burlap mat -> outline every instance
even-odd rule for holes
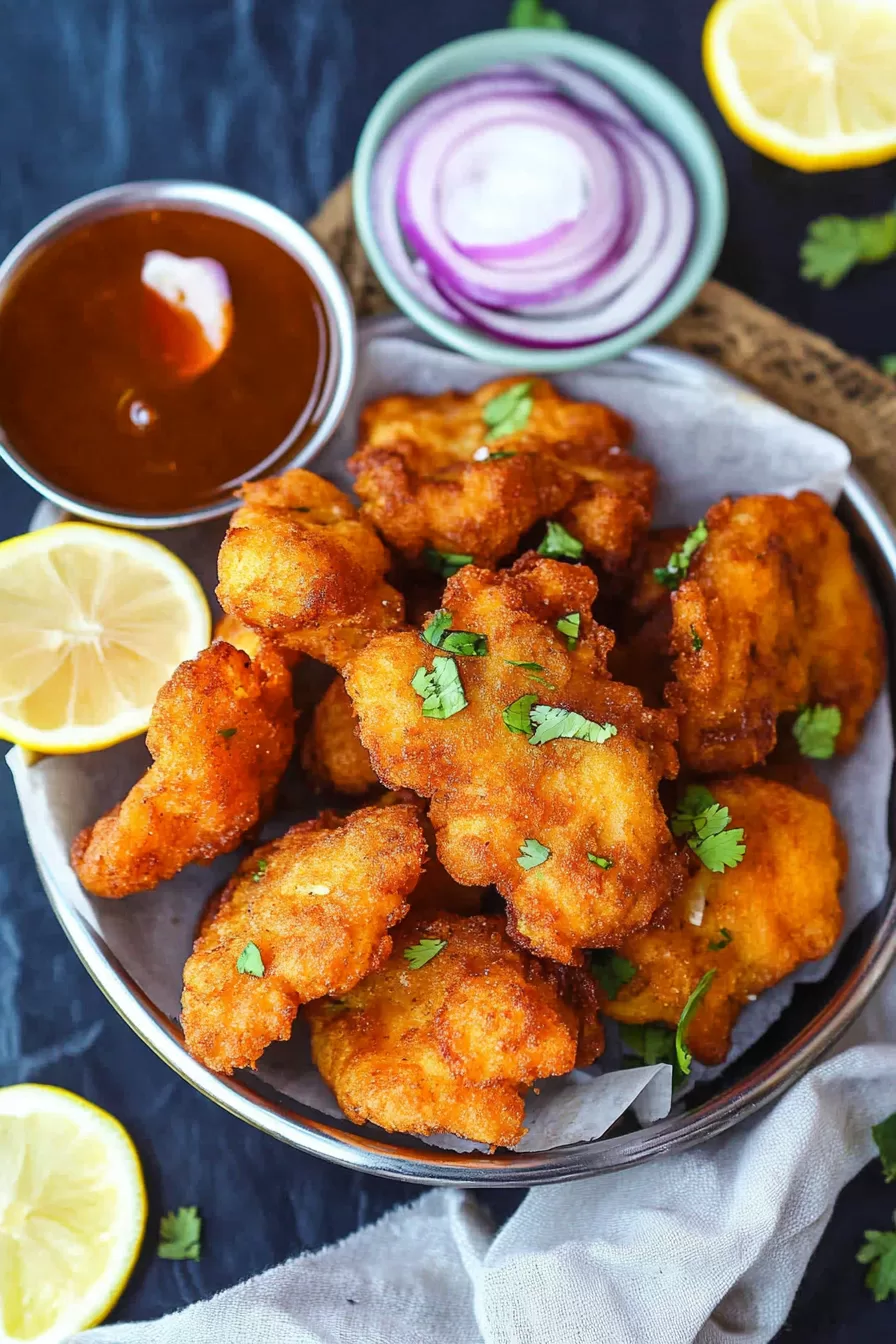
[[[664,343],[703,356],[757,387],[771,399],[796,414],[837,434],[850,446],[857,465],[896,518],[896,383],[862,360],[847,355],[827,339],[795,325],[733,289],[711,279],[693,304],[658,338]],[[354,229],[349,181],[345,181],[333,192],[309,226],[346,277],[359,317],[387,311],[391,305],[368,264]]]

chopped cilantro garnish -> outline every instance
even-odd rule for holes
[[[560,29],[564,30],[569,27],[568,20],[556,10],[543,8],[543,0],[513,0],[508,18],[508,27]]]
[[[896,250],[896,212],[892,212],[861,218],[850,218],[838,215],[823,216],[810,222],[805,239],[800,248],[800,277],[809,280],[817,280],[823,288],[834,288],[858,263],[873,263],[887,260]]]
[[[733,937],[732,933],[723,926],[720,930],[720,936],[718,940],[714,941],[709,941],[708,946],[709,950],[716,951],[724,950],[731,942]]]
[[[416,970],[420,969],[437,956],[447,945],[447,940],[429,938],[423,938],[417,944],[410,946],[404,950],[403,955],[408,962],[411,969]]]
[[[162,1216],[160,1223],[160,1238],[156,1253],[159,1258],[170,1260],[200,1260],[202,1221],[196,1206],[181,1206],[174,1212],[170,1212]]]
[[[882,373],[890,377],[896,376],[896,354],[885,354],[879,358],[878,363]]]
[[[551,689],[555,689],[552,685],[543,674],[545,670],[542,665],[536,662],[522,661],[510,659],[504,659],[504,662],[527,672],[533,680]]]
[[[446,652],[462,656],[484,656],[487,652],[487,637],[482,634],[464,631],[451,631],[452,615],[445,609],[440,609],[434,615],[422,634],[422,638],[433,647],[442,649]]]
[[[698,652],[703,648],[703,640],[692,623],[690,629],[691,644],[693,651]]]
[[[237,727],[228,727],[230,728],[219,729],[218,734],[226,739],[232,738],[237,732]]]
[[[723,873],[726,867],[733,868],[742,861],[745,853],[743,828],[729,828],[731,820],[729,810],[715,801],[708,789],[700,785],[692,785],[686,791],[670,821],[671,829],[676,836],[687,836],[687,844],[709,870],[716,873]]]
[[[830,759],[834,754],[836,740],[842,724],[841,710],[834,706],[815,705],[803,707],[793,725],[793,735],[803,756],[813,759]]]
[[[487,459],[489,461],[496,461],[512,457],[516,455],[515,451],[509,450],[502,450],[504,451],[490,452]]]
[[[520,867],[527,870],[543,864],[551,855],[551,850],[536,839],[528,837],[520,847],[520,855],[517,860]]]
[[[702,518],[685,539],[680,549],[672,552],[665,566],[653,569],[654,577],[661,584],[671,590],[677,589],[688,572],[691,559],[698,548],[707,540],[708,532],[705,522]]]
[[[608,870],[613,867],[613,861],[610,857],[596,855],[588,851],[587,856],[589,861],[604,870]]]
[[[462,554],[442,552],[431,547],[426,547],[423,553],[424,561],[428,568],[438,575],[446,579],[451,577],[461,568],[473,562],[473,556],[469,554]]]
[[[620,1024],[620,1035],[625,1045],[634,1053],[641,1056],[645,1065],[653,1065],[663,1063],[674,1064],[675,1056],[675,1034],[671,1029],[660,1023],[636,1024]]]
[[[581,614],[576,611],[567,614],[559,619],[556,624],[557,631],[566,637],[568,651],[574,650],[580,636]]]
[[[889,1183],[896,1179],[896,1112],[877,1125],[872,1127],[871,1133],[880,1155],[885,1181]]]
[[[424,717],[446,719],[461,711],[468,705],[458,670],[453,658],[447,657],[435,657],[431,672],[422,665],[415,673],[410,684],[423,701],[422,712]]]
[[[637,969],[633,963],[612,949],[605,949],[597,951],[591,951],[589,959],[589,968],[592,975],[601,986],[609,1000],[615,1000],[620,989],[632,980],[637,973]]]
[[[870,1266],[864,1282],[871,1292],[876,1302],[881,1302],[896,1294],[896,1231],[883,1232],[872,1230],[865,1230],[866,1244],[861,1247],[856,1257],[858,1262]],[[894,1225],[896,1225],[896,1214],[894,1214]]]
[[[530,720],[537,727],[530,741],[533,745],[540,745],[556,739],[574,739],[602,743],[618,733],[616,726],[610,723],[598,724],[573,711],[544,705],[535,705],[531,711]]]
[[[482,418],[489,431],[484,435],[486,443],[519,431],[526,426],[534,404],[533,399],[529,394],[531,387],[531,380],[518,383],[486,403],[482,410]]]
[[[675,1034],[675,1051],[677,1064],[681,1074],[687,1076],[690,1071],[692,1056],[686,1044],[685,1034],[696,1010],[707,991],[716,973],[715,967],[704,974],[690,995],[680,1016]]]
[[[550,558],[561,560],[577,560],[581,557],[583,550],[583,543],[575,538],[559,523],[552,521],[548,521],[546,535],[537,549],[538,554]]]
[[[531,715],[531,709],[539,697],[535,694],[528,694],[520,697],[505,708],[502,713],[502,718],[505,725],[510,731],[528,736],[532,732]]]
[[[247,974],[259,978],[264,977],[265,969],[259,948],[254,942],[248,941],[237,960],[237,971],[242,974]]]
[[[252,875],[252,880],[256,883],[260,881],[262,876],[267,869],[269,863],[264,859],[257,859],[255,871]]]

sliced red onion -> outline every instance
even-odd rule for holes
[[[544,77],[554,90],[558,90],[586,109],[629,129],[643,129],[643,122],[628,104],[609,86],[575,65],[558,58],[544,58],[537,67],[538,74]]]

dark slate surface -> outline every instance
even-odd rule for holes
[[[0,0],[0,250],[4,251],[47,211],[86,191],[121,180],[158,176],[215,178],[257,192],[304,218],[348,170],[357,135],[376,97],[408,63],[445,41],[504,21],[505,0],[455,0],[449,5],[424,5],[412,0],[147,0]],[[292,1254],[337,1239],[415,1193],[411,1187],[358,1176],[305,1157],[246,1127],[202,1099],[151,1054],[109,1008],[70,950],[42,893],[25,841],[9,778],[0,772],[0,1084],[35,1079],[74,1089],[116,1113],[135,1137],[147,1170],[153,1223],[173,1204],[198,1202],[206,1218],[205,1254],[199,1264],[171,1264],[145,1253],[118,1309],[118,1320],[153,1316],[199,1299]],[[896,350],[896,267],[870,268],[830,294],[798,281],[795,252],[808,220],[823,212],[863,213],[887,209],[896,191],[894,166],[806,178],[759,159],[730,135],[713,108],[700,69],[699,36],[706,0],[628,0],[619,5],[557,0],[577,27],[621,44],[657,65],[693,98],[718,136],[731,183],[732,223],[718,276],[857,353],[872,357]],[[781,1338],[796,1343],[893,1340],[896,1305],[874,1306],[853,1258],[864,1227],[887,1227],[896,1197],[872,1165],[844,1192]],[[0,536],[23,531],[36,500],[27,487],[1,467]],[[511,1194],[495,1204],[499,1217],[514,1206]]]

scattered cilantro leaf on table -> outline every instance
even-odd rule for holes
[[[865,1282],[876,1302],[881,1302],[896,1294],[896,1231],[883,1232],[872,1230],[865,1230],[866,1243],[860,1249],[856,1257],[858,1262],[870,1266],[865,1278]],[[894,1225],[896,1225],[896,1214],[894,1214]]]
[[[812,759],[830,759],[834,754],[836,740],[842,724],[842,717],[839,708],[832,706],[815,705],[803,707],[793,725],[793,735],[803,756]]]
[[[878,362],[881,370],[885,375],[892,377],[896,377],[896,354],[887,354],[880,357]]]
[[[896,212],[887,212],[883,214],[854,219],[839,215],[824,216],[810,222],[805,239],[800,248],[800,274],[803,279],[818,281],[822,288],[834,288],[858,263],[871,264],[886,260],[896,252]]]
[[[170,1212],[162,1216],[160,1223],[160,1238],[156,1253],[159,1258],[171,1260],[199,1260],[201,1253],[202,1220],[196,1206],[181,1206],[174,1212]]]
[[[878,1124],[872,1127],[871,1133],[880,1155],[885,1181],[889,1183],[896,1180],[896,1112]]]
[[[543,0],[514,0],[509,12],[507,23],[509,27],[536,28],[546,28],[565,31],[569,26],[568,20],[557,11],[543,8]]]

